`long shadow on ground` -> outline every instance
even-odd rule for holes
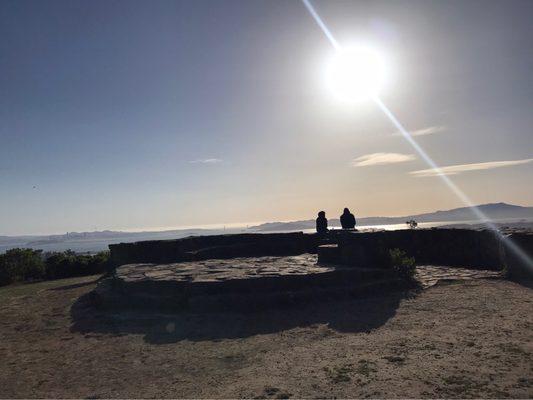
[[[54,291],[62,291],[74,289],[87,286],[92,285],[98,282],[100,278],[96,278],[96,279],[89,281],[82,282],[68,285],[61,286],[53,288],[48,289]]]
[[[260,334],[274,333],[298,327],[305,327],[317,324],[327,324],[331,329],[341,332],[369,332],[381,326],[394,316],[401,300],[408,296],[412,296],[412,292],[401,292],[388,294],[384,296],[353,300],[317,302],[310,304],[265,310],[252,313],[233,313],[229,312],[205,313],[180,312],[171,314],[164,314],[146,311],[103,311],[94,306],[94,294],[91,292],[79,298],[71,308],[72,332],[110,334],[115,335],[138,334],[144,335],[145,341],[152,344],[162,344],[173,343],[184,340],[197,341],[244,338]]]

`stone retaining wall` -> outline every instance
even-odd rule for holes
[[[504,262],[509,278],[518,280],[527,279],[533,279],[533,267],[530,262],[533,258],[533,233],[512,233],[507,237],[512,243],[518,247],[529,260],[523,258],[507,246],[504,246]]]
[[[110,245],[112,263],[116,266],[137,263],[170,263],[211,259],[224,259],[242,257],[283,256],[316,253],[319,245],[319,262],[368,268],[383,267],[387,265],[388,251],[395,248],[402,249],[415,258],[418,265],[436,265],[498,270],[507,269],[510,277],[518,279],[533,278],[533,267],[528,265],[533,257],[533,233],[511,233],[504,241],[497,233],[487,230],[453,229],[435,229],[428,229],[370,232],[335,232],[321,239],[316,234],[290,233],[256,234],[242,234],[190,237],[181,239],[138,242]],[[517,256],[507,244],[509,240],[517,245],[530,259]]]
[[[410,256],[415,257],[417,265],[436,265],[462,267],[475,269],[501,270],[506,269],[510,278],[521,279],[533,279],[533,267],[531,263],[533,256],[533,233],[514,233],[503,236],[493,231],[488,230],[446,229],[435,228],[433,229],[424,229],[372,232],[348,232],[338,235],[336,241],[338,245],[328,245],[320,246],[318,250],[318,258],[319,262],[358,267],[370,267],[381,268],[389,266],[389,250],[396,248],[403,250]],[[517,247],[526,257],[518,256],[512,247]]]
[[[131,243],[124,243],[109,245],[112,263],[116,266],[134,263],[170,263],[184,261],[191,261],[217,258],[221,259],[241,257],[296,255],[306,253],[316,253],[318,242],[317,235],[305,235],[301,232],[294,233],[252,234],[236,234],[192,237],[173,240],[167,240],[147,241]]]
[[[487,230],[481,231],[462,229],[417,229],[364,233],[347,233],[338,237],[339,254],[339,263],[343,265],[360,266],[366,265],[381,266],[387,265],[389,257],[388,251],[395,248],[402,249],[410,256],[415,257],[417,265],[439,265],[489,269],[498,270],[502,268],[501,255],[502,251],[500,241],[495,233]]]

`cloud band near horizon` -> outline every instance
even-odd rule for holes
[[[446,166],[439,169],[428,169],[413,171],[409,173],[416,177],[428,177],[444,175],[457,175],[466,172],[481,170],[486,170],[498,168],[507,167],[525,164],[533,162],[533,158],[528,159],[503,161],[493,161],[489,162],[465,164]]]

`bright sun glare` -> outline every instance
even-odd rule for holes
[[[375,50],[369,47],[355,47],[338,50],[328,65],[327,74],[327,82],[330,89],[336,97],[344,101],[355,102],[367,99],[377,95],[383,84],[385,76],[385,68],[383,60],[380,54]]]

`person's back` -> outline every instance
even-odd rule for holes
[[[325,216],[325,212],[321,210],[318,214],[318,218],[316,220],[316,230],[318,234],[326,234],[328,231],[328,222]]]
[[[343,213],[340,217],[340,219],[341,225],[343,229],[354,229],[356,224],[356,221],[354,215],[350,212],[348,208],[345,208]]]

